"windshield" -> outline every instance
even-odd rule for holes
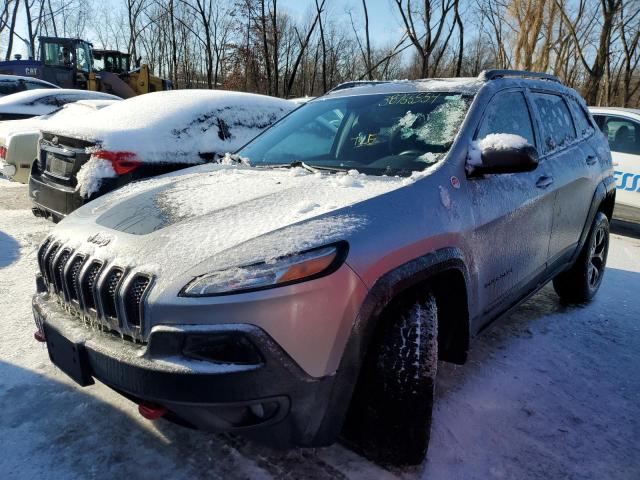
[[[455,93],[418,92],[380,95],[366,95],[313,101],[299,108],[238,152],[240,156],[248,158],[252,165],[287,165],[297,162],[303,162],[310,167],[347,170],[354,169],[364,173],[376,175],[409,175],[412,171],[421,170],[443,158],[450,147],[472,101],[472,96]]]

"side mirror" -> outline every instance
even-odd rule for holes
[[[524,138],[509,134],[493,134],[475,143],[471,148],[467,164],[469,173],[473,176],[488,174],[498,174],[528,172],[536,169],[539,163],[538,153],[535,147],[526,142]]]

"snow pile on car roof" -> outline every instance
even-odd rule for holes
[[[294,102],[271,97],[247,93],[213,90],[182,90],[157,92],[132,98],[89,115],[75,121],[55,122],[48,126],[47,131],[59,135],[95,142],[94,151],[130,152],[136,160],[145,163],[173,163],[198,164],[236,150],[297,106]],[[107,160],[92,155],[91,159],[82,167],[77,176],[79,193],[85,198],[98,190],[102,179],[116,176],[116,172]]]
[[[53,133],[94,142],[97,149],[112,151],[123,151],[135,153],[143,162],[179,162],[196,165],[202,161],[202,154],[223,154],[228,151],[234,151],[297,106],[293,103],[277,98],[247,93],[212,90],[177,90],[152,93],[131,98],[74,122],[54,122],[47,130]]]
[[[37,89],[35,90],[29,90],[8,95],[0,98],[0,113],[6,113],[30,115],[42,115],[50,113],[56,110],[65,104],[82,100],[96,99],[111,100],[121,100],[116,96],[100,92],[86,91],[74,89]]]
[[[68,121],[87,114],[105,107],[114,103],[119,100],[82,100],[77,102],[67,104],[52,113],[25,119],[4,121],[0,123],[0,137],[5,136],[5,138],[15,134],[29,132],[36,132],[47,127],[51,121]]]

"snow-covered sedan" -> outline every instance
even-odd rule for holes
[[[0,97],[28,90],[47,89],[59,89],[60,87],[46,81],[34,78],[15,75],[0,75]]]
[[[100,92],[78,90],[76,89],[39,89],[37,90],[29,90],[16,93],[0,98],[0,121],[23,119],[48,114],[53,112],[66,104],[82,100],[120,100],[120,97]]]
[[[607,107],[590,107],[592,114],[598,125],[608,139],[614,164],[614,172],[617,182],[617,191],[614,217],[627,221],[640,222],[640,109]]]
[[[0,174],[16,182],[27,183],[31,166],[37,156],[40,131],[51,121],[66,121],[103,108],[118,100],[82,100],[77,102],[67,104],[52,113],[27,119],[6,121],[0,123]]]
[[[266,128],[297,107],[296,103],[276,98],[246,93],[211,90],[181,90],[157,92],[128,99],[72,121],[50,122],[42,134],[39,146],[38,159],[33,165],[29,182],[29,194],[34,203],[34,214],[51,218],[56,221],[88,201],[132,181],[215,160],[228,152],[234,152]]]

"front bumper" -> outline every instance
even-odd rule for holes
[[[63,337],[81,352],[79,358],[90,384],[93,377],[138,403],[152,403],[161,405],[171,412],[171,416],[198,428],[211,431],[242,431],[251,436],[268,440],[271,444],[310,446],[328,445],[334,441],[340,430],[342,412],[332,413],[328,411],[335,378],[331,376],[316,378],[308,376],[289,357],[262,329],[248,324],[155,326],[151,331],[148,343],[144,345],[125,340],[110,332],[101,331],[84,325],[81,319],[73,317],[47,293],[38,293],[33,298],[33,308],[37,323],[41,323],[46,332],[54,332],[56,338]],[[187,358],[183,353],[187,337],[206,339],[218,335],[235,335],[244,337],[258,351],[260,360],[253,363],[224,363]],[[52,356],[52,347],[48,345],[53,362],[59,364]]]

